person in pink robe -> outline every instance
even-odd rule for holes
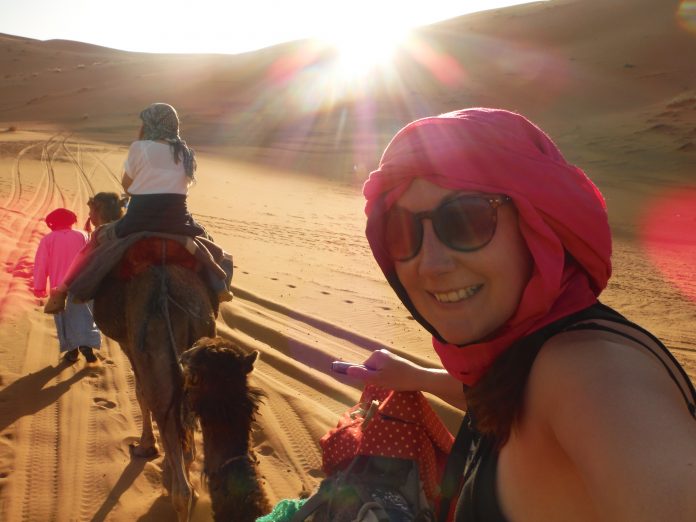
[[[48,288],[55,288],[61,284],[74,258],[88,242],[87,232],[71,229],[78,219],[72,211],[59,207],[47,215],[44,221],[52,231],[41,239],[35,256],[33,280],[33,292],[37,298],[47,297],[47,280],[50,285]],[[61,354],[66,362],[71,364],[77,361],[80,351],[88,363],[98,362],[93,350],[101,346],[101,335],[94,321],[91,303],[72,303],[71,300],[64,310],[54,316]]]

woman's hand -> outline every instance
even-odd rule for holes
[[[381,349],[372,353],[363,363],[364,368],[360,366],[349,367],[346,374],[351,377],[357,378],[367,384],[375,384],[385,388],[400,391],[410,391],[419,389],[419,375],[428,370],[418,365],[385,349]]]
[[[381,349],[372,353],[363,363],[364,367],[358,366],[349,367],[346,372],[348,376],[359,380],[366,384],[374,384],[389,389],[400,391],[421,391],[433,394],[453,406],[462,410],[466,410],[466,401],[461,383],[452,377],[443,369],[425,368],[403,357],[397,355],[385,349]]]

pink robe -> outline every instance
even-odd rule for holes
[[[34,267],[34,289],[36,293],[45,291],[47,277],[50,282],[49,288],[54,288],[62,283],[75,256],[88,242],[88,234],[79,230],[61,229],[52,232],[43,237],[36,252]],[[101,344],[101,336],[93,318],[91,303],[75,303],[68,297],[65,310],[53,316],[55,321],[57,336],[61,353],[83,346],[99,348]]]
[[[50,281],[50,288],[54,288],[61,284],[73,259],[88,241],[87,233],[82,231],[69,229],[64,229],[51,232],[42,238],[35,256],[34,267],[34,280],[33,285],[35,291],[45,291],[47,287],[46,283],[47,277]]]

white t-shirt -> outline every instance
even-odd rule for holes
[[[187,194],[189,184],[191,180],[186,174],[182,158],[180,156],[179,162],[175,163],[171,145],[147,140],[132,142],[124,166],[125,173],[133,180],[127,191],[133,195],[156,194]]]

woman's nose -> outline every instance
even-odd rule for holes
[[[434,275],[446,272],[454,268],[454,260],[452,256],[452,250],[442,243],[436,234],[430,220],[427,219],[422,221],[423,231],[423,236],[420,255],[418,256],[419,266],[419,271],[424,275]]]

